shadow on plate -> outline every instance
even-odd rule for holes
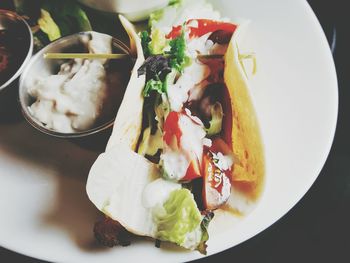
[[[99,219],[99,212],[89,200],[86,193],[85,186],[90,167],[96,159],[99,153],[98,151],[93,151],[81,148],[78,145],[67,140],[58,139],[42,134],[31,127],[26,122],[22,122],[9,125],[0,123],[0,156],[6,159],[13,159],[20,169],[25,169],[34,170],[35,177],[39,177],[40,183],[47,184],[47,187],[54,189],[52,196],[48,196],[47,204],[48,208],[43,215],[39,215],[42,219],[43,228],[54,229],[62,229],[77,246],[81,250],[94,252],[105,249],[96,243],[93,234],[93,229],[94,223]],[[23,180],[30,179],[31,178],[23,178]]]

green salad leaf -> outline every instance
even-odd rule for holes
[[[208,241],[209,237],[208,230],[209,224],[213,218],[215,213],[211,212],[207,214],[206,214],[203,219],[201,223],[202,236],[201,241],[197,248],[197,250],[201,253],[205,255],[207,254],[206,248],[207,248],[206,242]]]
[[[164,15],[164,9],[159,9],[161,10],[158,10],[150,14],[150,16],[148,24],[149,27],[152,28],[156,25],[158,21],[162,19]]]
[[[148,47],[151,55],[155,55],[162,54],[164,53],[164,49],[167,45],[167,40],[164,33],[160,30],[158,29],[156,29],[152,31],[151,36],[151,40]]]
[[[53,41],[61,37],[61,33],[59,28],[55,22],[52,18],[49,12],[48,13],[45,9],[41,9],[41,16],[38,20],[38,24],[41,30],[45,33],[46,33],[50,41]]]
[[[212,118],[209,123],[210,126],[209,127],[206,131],[209,136],[215,135],[220,133],[222,129],[222,124],[224,113],[223,114],[223,109],[220,103],[218,102],[216,102],[213,106],[212,104],[210,110]]]
[[[83,31],[88,31],[92,30],[90,22],[86,14],[80,7],[76,1],[66,0],[45,0],[42,5],[42,9],[44,9],[51,14],[53,19],[58,26],[62,35],[67,35],[78,32]]]
[[[196,247],[201,241],[202,237],[201,233],[197,238],[200,240],[193,240],[192,244],[186,244],[187,238],[190,234],[197,230],[201,231],[200,226],[202,221],[202,217],[191,192],[187,189],[183,188],[172,192],[167,200],[162,207],[157,207],[154,212],[153,216],[157,225],[157,230],[156,235],[158,239],[175,243],[181,246],[186,247],[194,245]]]

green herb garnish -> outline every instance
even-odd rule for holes
[[[179,72],[183,72],[184,68],[190,65],[191,63],[191,59],[186,53],[186,46],[185,33],[186,32],[182,31],[181,35],[178,37],[170,41],[169,46],[170,44],[170,51],[166,53],[170,56],[170,66],[175,69]]]

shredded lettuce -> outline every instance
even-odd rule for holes
[[[164,14],[164,10],[166,9],[162,9],[158,10],[150,14],[150,16],[148,24],[149,27],[152,28],[156,25],[158,21],[159,21],[163,18]]]
[[[145,57],[147,57],[151,55],[155,55],[164,54],[164,50],[168,45],[168,41],[166,38],[164,33],[158,29],[156,29],[152,31],[151,35],[146,31],[142,31],[140,34],[141,42],[143,49],[143,50]]]
[[[210,136],[215,135],[220,133],[222,129],[222,123],[224,114],[223,111],[221,104],[218,102],[215,103],[215,104],[211,106],[211,110],[210,108],[212,118],[210,122],[209,123],[210,125],[208,129],[206,129],[207,134]]]
[[[171,69],[169,65],[169,59],[161,55],[152,55],[147,58],[142,66],[138,70],[138,76],[146,74],[147,83],[146,84],[143,91],[143,97],[149,97],[152,91],[155,91],[160,94],[167,94],[167,90],[169,85],[173,83],[176,76],[176,72]]]
[[[196,248],[202,239],[201,229],[199,229],[202,221],[202,216],[196,204],[193,196],[188,189],[180,189],[172,192],[166,202],[161,206],[156,207],[153,214],[157,227],[156,235],[158,239],[172,242],[187,248]],[[188,235],[194,236],[196,240],[191,239],[191,241],[188,240]],[[199,235],[193,235],[195,230],[200,230]]]
[[[164,86],[162,81],[158,80],[150,79],[146,84],[143,91],[143,96],[145,97],[149,97],[151,92],[151,91],[155,91],[161,94],[165,92],[164,90]]]
[[[61,33],[59,28],[51,16],[49,12],[44,9],[41,9],[41,16],[38,20],[38,24],[41,30],[45,33],[46,33],[50,41],[53,41],[61,37]]]
[[[158,29],[154,29],[156,30],[153,30],[151,36],[151,40],[149,43],[148,47],[151,55],[155,55],[162,54],[164,53],[164,49],[167,45],[167,40],[164,33]]]

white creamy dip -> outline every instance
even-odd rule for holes
[[[86,130],[93,126],[102,113],[103,102],[106,100],[108,87],[107,82],[106,71],[104,65],[107,60],[97,60],[75,59],[61,65],[60,70],[57,74],[38,78],[34,82],[32,86],[27,91],[36,101],[28,108],[34,118],[41,122],[49,129],[64,133],[69,133]],[[91,33],[91,39],[85,40],[88,49],[90,53],[111,53],[112,49],[111,40],[100,34]]]

